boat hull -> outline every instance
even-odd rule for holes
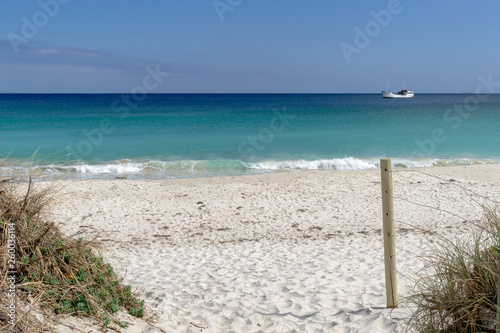
[[[393,93],[389,91],[382,91],[383,97],[386,98],[410,98],[414,97],[414,93],[411,91],[404,94],[397,93]]]

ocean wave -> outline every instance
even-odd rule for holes
[[[251,169],[262,170],[352,170],[375,169],[379,166],[375,162],[363,160],[351,157],[347,157],[340,159],[324,159],[308,161],[306,160],[284,161],[264,161],[255,163],[251,163],[247,166]]]
[[[144,165],[140,163],[127,163],[123,164],[117,164],[95,165],[83,165],[75,166],[76,172],[81,173],[99,174],[114,173],[133,173],[140,172],[144,169]]]
[[[379,168],[379,159],[365,159],[353,157],[310,160],[270,160],[251,162],[236,160],[190,160],[168,161],[155,160],[145,161],[123,160],[99,164],[85,164],[65,165],[61,164],[39,165],[31,168],[43,173],[50,176],[64,175],[71,178],[111,178],[120,177],[145,179],[150,178],[208,177],[213,176],[228,176],[283,171],[318,170],[370,170]],[[456,166],[486,164],[499,164],[500,160],[488,159],[458,158],[446,159],[431,159],[419,160],[399,158],[393,158],[393,168],[398,169],[405,169],[425,167]],[[0,167],[0,172],[4,174],[9,172],[22,173],[27,173],[31,167],[19,165],[4,165]]]
[[[180,161],[152,161],[148,162],[146,168],[148,169],[160,171],[184,171],[195,172],[208,171],[229,170],[242,171],[247,170],[246,166],[243,162],[236,160],[182,160]]]
[[[142,172],[144,168],[144,163],[122,162],[112,162],[114,163],[100,164],[89,164],[67,165],[57,165],[52,164],[48,165],[40,165],[35,168],[40,169],[48,173],[68,173],[91,174],[99,174],[122,173],[133,173]]]

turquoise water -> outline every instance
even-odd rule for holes
[[[0,153],[9,158],[2,168],[6,170],[26,167],[30,158],[36,150],[35,164],[47,173],[75,178],[160,178],[247,174],[285,170],[340,169],[365,169],[376,168],[380,157],[391,157],[398,167],[408,167],[492,163],[500,163],[500,95],[421,94],[412,99],[383,99],[380,94],[154,94],[141,96],[120,94],[1,94],[0,99]]]

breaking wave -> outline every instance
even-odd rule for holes
[[[267,160],[252,162],[236,160],[190,160],[168,161],[153,160],[144,162],[129,160],[122,160],[99,164],[81,164],[69,165],[59,164],[39,165],[33,168],[52,178],[64,177],[71,178],[94,178],[112,179],[117,178],[140,179],[197,177],[228,176],[264,173],[283,171],[318,170],[362,170],[379,169],[379,158],[361,159],[353,157],[340,158],[309,160]],[[429,167],[488,164],[496,164],[500,161],[491,159],[474,159],[466,158],[414,160],[393,158],[393,167],[399,169]],[[4,174],[11,172],[23,173],[29,171],[28,167],[12,164],[0,166],[0,172]]]

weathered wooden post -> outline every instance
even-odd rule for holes
[[[398,308],[397,283],[396,261],[395,244],[394,219],[393,189],[392,172],[392,163],[390,158],[385,158],[380,160],[382,196],[383,216],[384,259],[385,257],[385,276],[387,300],[387,308]]]

